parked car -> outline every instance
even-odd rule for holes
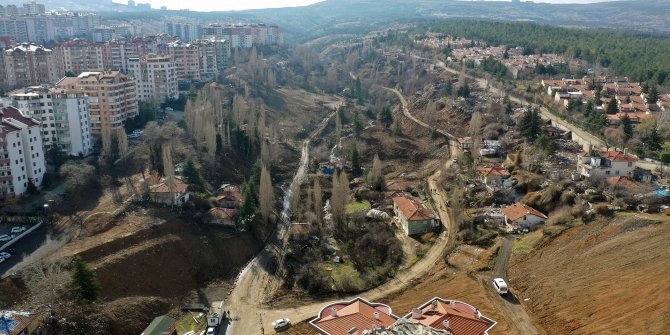
[[[7,259],[1,256],[0,257],[0,264],[4,262],[4,261]]]
[[[272,324],[275,331],[278,331],[288,329],[291,325],[291,321],[287,318],[283,318],[281,319],[275,320]]]
[[[10,241],[13,237],[9,235],[5,235],[7,234],[3,235],[0,235],[0,242],[6,242]]]
[[[19,234],[25,231],[26,231],[26,227],[14,227],[11,229],[11,233],[14,234]]]
[[[11,257],[12,255],[10,253],[6,252],[0,252],[0,257],[2,257],[6,259],[12,258]]]
[[[206,335],[213,335],[217,332],[215,332],[215,328],[213,327],[208,327],[206,333]]]
[[[508,287],[504,279],[500,278],[494,278],[493,281],[493,285],[496,290],[499,294],[504,295],[508,293]]]

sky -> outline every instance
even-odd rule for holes
[[[268,8],[291,7],[309,5],[323,0],[218,0],[192,0],[188,1],[180,0],[135,0],[136,3],[150,3],[154,9],[165,5],[169,9],[175,10],[182,9],[188,9],[196,11],[217,11],[238,10],[251,9]],[[608,1],[612,0],[535,0],[535,2],[558,3],[587,3]],[[118,3],[127,3],[127,0],[112,0]],[[502,1],[511,1],[509,0],[499,0]]]

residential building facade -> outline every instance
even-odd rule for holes
[[[530,229],[536,225],[544,223],[548,218],[546,215],[531,207],[519,202],[501,209],[501,211],[504,216],[506,225],[508,230],[517,229]]]
[[[619,150],[612,151],[592,152],[591,153],[583,152],[577,156],[577,168],[578,172],[582,177],[589,178],[604,178],[616,176],[625,176],[630,178],[634,178],[634,171],[636,167],[637,158]]]
[[[112,131],[123,127],[127,119],[137,116],[139,111],[137,99],[136,84],[135,80],[118,71],[104,71],[102,72],[86,72],[82,73],[77,77],[64,77],[56,84],[56,88],[65,93],[82,92],[88,96],[91,119],[91,130],[94,136],[100,135],[102,127],[109,127]]]
[[[82,92],[73,92],[67,93],[63,90],[50,90],[44,86],[31,87],[11,92],[8,99],[9,103],[20,110],[27,116],[39,121],[41,130],[41,137],[47,151],[52,148],[57,147],[65,153],[74,156],[90,154],[93,144],[90,123],[90,114],[88,104],[88,97]]]
[[[436,222],[434,212],[425,206],[421,200],[415,197],[398,196],[393,198],[393,205],[394,211],[403,229],[407,235],[415,235],[427,233],[429,231],[435,226]]]
[[[22,195],[28,191],[30,182],[38,188],[42,185],[43,177],[46,172],[45,154],[40,132],[40,126],[37,121],[23,115],[20,110],[13,107],[1,107],[0,112],[0,200],[5,201],[11,200]]]
[[[24,43],[4,51],[4,62],[6,77],[6,85],[10,89],[21,87],[37,85],[56,82],[60,77],[61,73],[58,68],[58,62],[57,57],[52,50],[32,44]]]
[[[69,72],[76,76],[84,72],[97,71],[101,71],[105,70],[105,65],[103,59],[103,43],[94,43],[83,40],[76,39],[59,44],[55,48],[61,68],[61,72],[64,74]]]
[[[168,99],[175,99],[179,97],[179,93],[177,83],[177,76],[174,61],[168,56],[149,55],[142,58],[130,58],[128,61],[128,74],[135,79],[137,86],[137,99],[140,101],[149,101],[157,103],[161,103]]]

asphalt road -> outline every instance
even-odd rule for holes
[[[0,264],[0,278],[2,278],[14,271],[13,268],[17,265],[28,259],[32,254],[50,241],[48,230],[45,224],[38,228],[15,243],[10,248],[16,249],[16,253],[9,259]]]

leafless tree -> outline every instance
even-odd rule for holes
[[[259,202],[260,212],[263,219],[265,223],[268,223],[273,207],[274,202],[273,195],[273,190],[271,178],[270,173],[267,167],[263,166],[261,171],[261,175],[259,189]]]
[[[162,144],[162,152],[163,166],[166,182],[170,195],[170,201],[173,206],[176,188],[175,173],[175,169],[174,164],[172,158],[172,147],[171,143],[167,142]]]
[[[368,176],[368,181],[371,186],[375,189],[381,190],[384,185],[384,179],[382,162],[380,160],[377,153],[375,155],[373,161],[372,167]]]
[[[314,180],[312,191],[312,196],[314,208],[314,214],[316,215],[318,222],[322,222],[320,221],[323,220],[323,196],[320,184],[317,177]]]
[[[110,157],[112,154],[111,150],[112,146],[112,137],[111,130],[109,125],[103,123],[103,125],[101,128],[102,153],[103,157]]]
[[[346,172],[333,173],[333,188],[330,203],[333,220],[338,231],[343,232],[346,225],[346,210],[350,200],[350,193],[348,177],[347,178]]]
[[[128,154],[128,144],[127,135],[124,128],[118,128],[116,133],[116,137],[120,156],[123,158]]]

